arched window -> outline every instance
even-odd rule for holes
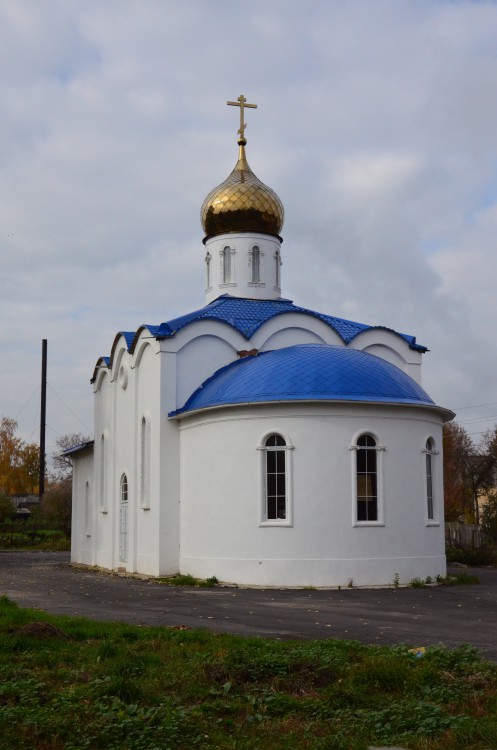
[[[275,260],[275,286],[278,290],[279,289],[281,285],[280,280],[280,273],[281,259],[279,251],[276,251],[274,256]]]
[[[434,501],[433,478],[433,455],[435,454],[433,441],[430,437],[426,442],[425,454],[426,462],[426,487],[427,509],[427,517],[428,521],[434,521]]]
[[[100,442],[100,478],[99,497],[100,509],[103,513],[107,511],[107,488],[108,456],[108,441],[104,434],[102,434]]]
[[[211,259],[212,257],[210,252],[207,252],[206,257],[205,255],[206,271],[206,288],[209,289],[211,288]]]
[[[92,530],[92,516],[90,486],[89,482],[86,480],[85,489],[85,532],[86,536],[91,536]]]
[[[284,520],[287,516],[287,498],[286,475],[286,443],[284,439],[281,435],[275,434],[268,437],[265,442],[266,462],[265,460],[266,474],[266,516],[267,520]]]
[[[222,283],[231,283],[232,279],[232,258],[231,260],[232,251],[230,247],[226,246],[222,251]]]
[[[145,509],[150,509],[150,422],[144,417],[142,417],[140,428],[140,506]]]
[[[357,520],[359,522],[378,521],[378,482],[377,459],[377,447],[376,440],[370,434],[365,434],[358,437],[356,448],[356,474]]]
[[[251,283],[260,283],[261,280],[260,275],[260,249],[258,246],[254,246],[251,251],[251,267],[252,271],[251,276]]]
[[[121,475],[120,488],[120,502],[119,525],[119,560],[122,562],[127,562],[128,552],[128,480],[126,474]]]

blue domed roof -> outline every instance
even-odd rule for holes
[[[238,360],[219,370],[191,395],[183,407],[169,415],[172,416],[201,409],[226,405],[268,402],[323,400],[411,404],[435,406],[428,395],[415,381],[396,366],[374,355],[345,347],[319,344],[305,344],[271,351]]]

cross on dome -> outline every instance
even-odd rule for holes
[[[240,107],[240,127],[238,131],[241,140],[245,141],[245,137],[244,132],[246,127],[246,123],[244,121],[244,108],[257,108],[256,104],[247,103],[247,100],[242,93],[235,102],[231,101],[227,101],[227,105]]]

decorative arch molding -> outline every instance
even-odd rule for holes
[[[149,341],[143,341],[139,345],[137,351],[135,348],[135,355],[133,361],[131,365],[131,369],[135,369],[135,368],[139,367],[142,358],[144,354],[146,349],[149,348],[153,351],[153,347]]]
[[[320,343],[341,346],[345,345],[342,337],[326,322],[307,314],[298,312],[285,312],[266,321],[257,331],[251,339],[251,343],[260,350],[271,348],[270,343],[273,338],[284,333],[292,332],[295,338],[291,344],[303,343],[299,336],[307,333],[314,336],[314,343]]]
[[[97,393],[103,386],[105,379],[109,377],[110,379],[110,374],[108,368],[101,367],[97,371],[94,381],[93,388],[94,393]]]
[[[297,344],[321,344],[325,345],[329,343],[323,336],[310,328],[300,327],[297,326],[273,332],[265,341],[260,344],[260,351],[266,351],[278,348],[283,348]]]
[[[386,345],[382,343],[373,343],[367,345],[362,351],[379,357],[395,365],[404,371],[409,363],[399,350],[391,346]]]
[[[173,337],[162,343],[166,345],[168,351],[180,352],[186,346],[190,343],[202,337],[208,336],[219,339],[230,345],[236,351],[242,348],[246,348],[247,340],[234,326],[227,322],[220,320],[206,319],[202,319],[191,323],[178,331]]]
[[[274,435],[279,435],[285,440],[286,448],[289,450],[293,450],[294,446],[289,435],[281,430],[273,428],[265,431],[260,437],[258,443],[256,447],[259,450],[263,450],[266,446],[266,442],[268,438]]]
[[[113,382],[117,379],[123,359],[124,355],[128,353],[127,347],[123,347],[117,350],[117,355],[113,360],[111,366],[111,382]]]
[[[379,435],[376,431],[368,427],[364,427],[360,429],[353,435],[350,446],[350,450],[354,450],[356,448],[358,439],[362,436],[367,434],[374,438],[378,450],[386,451],[386,446],[381,443]]]
[[[198,333],[184,341],[178,348],[176,353],[180,355],[192,348],[197,347],[200,343],[209,341],[209,346],[218,342],[222,345],[230,347],[233,352],[233,358],[236,359],[237,353],[241,348],[246,347],[246,340],[242,338],[239,334],[231,329],[226,330],[226,326],[222,323],[216,325],[217,331],[213,331],[202,333]]]
[[[240,337],[233,334],[226,338],[212,333],[206,334],[188,340],[176,353],[176,400],[177,408],[182,407],[194,391],[206,380],[212,376],[214,372],[238,359],[238,352],[247,343]]]
[[[373,326],[357,333],[349,342],[349,346],[358,350],[365,351],[374,346],[381,346],[394,352],[407,363],[420,363],[422,352],[427,350],[423,347],[417,349],[410,345],[403,335],[391,329],[385,327]]]

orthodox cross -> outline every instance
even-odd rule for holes
[[[236,102],[228,101],[226,105],[237,106],[240,108],[240,127],[238,131],[240,138],[245,139],[244,132],[246,127],[246,123],[244,121],[244,108],[257,108],[257,104],[249,104],[243,94],[238,97]]]

